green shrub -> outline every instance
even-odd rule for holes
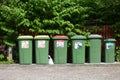
[[[9,64],[13,64],[14,62],[14,60],[12,58],[8,57],[7,56],[7,60],[6,63]]]
[[[13,64],[14,62],[15,61],[11,58],[6,56],[7,55],[1,54],[0,55],[0,64]]]
[[[0,54],[0,61],[4,61],[5,60],[5,56],[2,54]]]
[[[116,59],[119,63],[120,61],[120,46],[117,46],[116,49]]]

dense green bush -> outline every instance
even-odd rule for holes
[[[0,56],[0,64],[10,64],[14,63],[14,60],[12,58],[8,57],[5,55],[1,53]]]
[[[116,49],[116,59],[119,63],[120,61],[120,46],[117,46]]]
[[[4,61],[5,60],[5,56],[2,54],[0,54],[0,61]]]
[[[47,34],[53,36],[51,35],[58,34],[65,34],[69,36],[71,36],[79,34],[86,35],[90,34],[90,29],[83,31],[83,28],[85,28],[86,24],[90,22],[97,22],[103,25],[106,24],[112,26],[116,26],[115,34],[118,36],[120,35],[118,32],[120,24],[120,12],[119,14],[120,8],[120,0],[76,0],[0,0],[0,30],[1,34],[0,35],[7,35],[3,38],[5,44],[11,46],[15,46],[18,35],[24,35]],[[89,27],[97,26],[99,25],[95,24],[92,26]]]

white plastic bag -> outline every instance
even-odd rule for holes
[[[54,64],[54,63],[50,55],[48,55],[49,63],[50,64]]]

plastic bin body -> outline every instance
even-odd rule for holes
[[[19,52],[19,60],[20,64],[32,64],[32,41],[33,37],[31,36],[19,36],[18,38]]]
[[[89,37],[90,43],[90,45],[89,52],[90,50],[89,55],[89,62],[92,63],[100,63],[101,61],[101,40],[102,36],[100,35],[90,35]]]
[[[63,64],[67,63],[67,45],[68,37],[63,35],[64,36],[60,35],[57,35],[53,37],[54,43],[54,63],[57,64]]]
[[[110,63],[115,61],[115,41],[117,40],[113,39],[106,39],[105,42],[105,62],[106,62]]]
[[[76,64],[85,63],[85,49],[86,37],[84,36],[78,35],[80,36],[75,36],[71,37],[72,43],[72,63]]]
[[[48,60],[49,46],[49,36],[45,35],[37,35],[39,36],[35,36],[34,41],[35,39],[35,59],[37,64],[48,64]]]

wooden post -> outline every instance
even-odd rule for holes
[[[12,47],[8,47],[7,54],[8,52],[8,56],[11,60],[12,58],[12,50],[13,48]]]

